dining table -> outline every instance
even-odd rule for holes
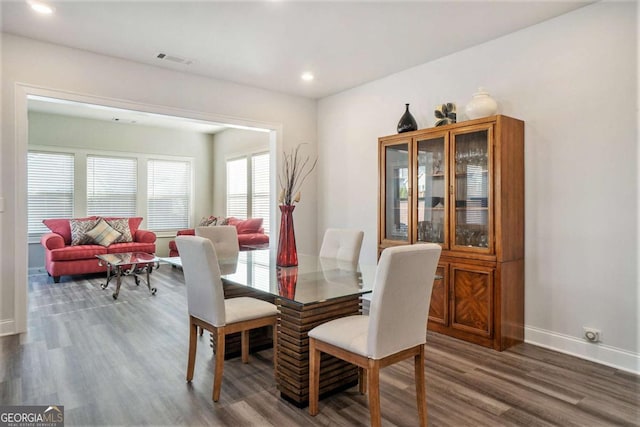
[[[355,264],[331,258],[322,258],[312,255],[298,254],[298,266],[281,267],[276,264],[275,249],[240,251],[238,257],[230,260],[219,259],[225,298],[249,296],[272,302],[278,307],[278,338],[273,357],[277,357],[276,381],[281,397],[299,407],[307,406],[309,395],[309,346],[308,331],[325,322],[338,318],[362,313],[363,295],[372,292],[376,269],[376,264]],[[324,354],[321,364],[320,398],[358,384],[358,371],[356,366]],[[264,330],[260,337],[259,332],[250,336],[252,352],[271,345],[269,332]],[[235,346],[239,354],[240,337],[229,337],[225,343],[227,351],[232,353]],[[212,346],[215,350],[215,337],[212,336]]]

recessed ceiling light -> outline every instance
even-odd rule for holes
[[[48,14],[46,15],[52,14],[54,10],[53,7],[52,7],[45,3],[37,1],[31,0],[29,0],[28,3],[33,10],[41,14]]]
[[[304,72],[301,76],[302,80],[307,81],[311,81],[314,79],[314,75],[310,72]]]

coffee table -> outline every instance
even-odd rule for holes
[[[151,294],[155,296],[157,289],[150,286],[150,274],[154,267],[159,265],[159,259],[153,254],[138,252],[131,252],[129,253],[119,253],[95,255],[99,260],[100,265],[107,265],[107,282],[101,285],[101,289],[106,289],[113,276],[116,278],[116,288],[113,294],[113,299],[117,299],[120,291],[122,276],[133,276],[136,284],[139,285],[140,281],[144,281]]]

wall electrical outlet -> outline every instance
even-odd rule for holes
[[[594,343],[599,342],[601,338],[601,334],[599,330],[593,328],[587,327],[583,327],[583,337],[588,341]]]

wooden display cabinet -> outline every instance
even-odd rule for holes
[[[523,341],[524,335],[524,122],[506,116],[498,115],[435,128],[426,129],[379,138],[379,212],[378,247],[380,252],[387,247],[425,242],[439,243],[443,249],[438,269],[439,280],[434,281],[428,323],[428,329],[499,350]]]

